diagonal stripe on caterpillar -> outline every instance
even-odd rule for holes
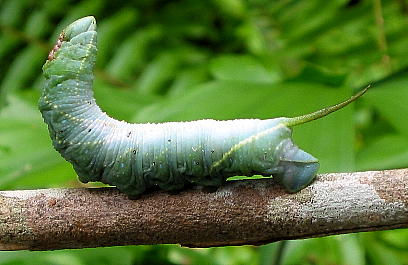
[[[196,185],[217,187],[223,184],[228,177],[238,175],[272,175],[280,181],[289,192],[296,192],[307,186],[314,178],[319,167],[318,160],[295,145],[291,138],[292,134],[291,127],[320,118],[349,104],[366,92],[367,88],[345,101],[310,114],[292,118],[278,118],[265,120],[251,119],[231,120],[227,121],[203,120],[188,122],[173,122],[154,124],[131,124],[110,118],[95,104],[92,87],[93,79],[93,70],[96,58],[97,45],[96,20],[92,17],[85,17],[74,22],[63,31],[43,67],[43,72],[46,80],[39,103],[39,108],[48,127],[54,147],[68,161],[72,164],[82,182],[97,181],[116,186],[123,192],[131,196],[137,196],[150,187],[157,186],[165,190],[179,190],[189,183]]]

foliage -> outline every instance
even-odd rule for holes
[[[368,170],[407,167],[408,146],[407,125],[408,106],[405,101],[408,96],[408,5],[406,1],[354,0],[273,1],[261,0],[178,1],[142,0],[137,1],[75,0],[2,0],[0,6],[0,188],[6,189],[80,186],[71,167],[54,151],[36,105],[42,83],[41,68],[61,29],[73,20],[88,15],[97,17],[99,40],[95,87],[97,102],[112,116],[134,122],[152,122],[202,119],[265,118],[303,114],[337,102],[369,83],[373,85],[367,94],[354,105],[321,120],[295,128],[294,137],[299,146],[318,157],[322,165],[321,172]],[[0,264],[272,264],[280,248],[277,243],[258,247],[234,247],[203,249],[187,249],[174,246],[136,246],[32,253],[28,252],[0,253]],[[281,264],[405,264],[408,259],[407,230],[374,232],[287,242]]]

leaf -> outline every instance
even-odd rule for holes
[[[42,64],[46,54],[43,50],[36,46],[29,46],[21,52],[18,55],[13,61],[7,72],[5,77],[2,81],[0,88],[0,110],[6,99],[6,97],[9,92],[25,87],[30,80],[39,75],[40,71],[40,67]]]
[[[398,258],[393,251],[393,250],[385,247],[378,241],[376,237],[376,233],[366,233],[361,235],[362,241],[366,250],[367,256],[368,256],[367,260],[370,264],[377,265],[385,264],[396,265],[404,265],[403,261]]]
[[[364,97],[363,99],[380,112],[395,129],[401,134],[408,135],[408,124],[405,119],[408,115],[408,104],[406,104],[406,100],[408,97],[408,84],[407,69],[385,80],[378,84],[374,84],[372,88]]]
[[[275,261],[278,254],[280,244],[288,244],[286,243],[289,241],[279,241],[281,242],[277,242],[264,245],[259,247],[260,256],[260,260],[259,264],[262,265],[268,265],[273,264],[272,261]],[[283,249],[284,252],[285,250],[286,245],[285,245]]]
[[[342,260],[341,264],[345,264],[362,265],[366,264],[365,261],[365,252],[359,241],[359,238],[357,234],[349,234],[347,235],[341,235],[334,237],[337,241],[339,244],[339,249],[341,253]]]
[[[380,237],[384,244],[385,245],[394,249],[403,252],[407,257],[408,255],[408,240],[407,242],[408,234],[408,229],[397,229],[399,230],[394,230],[384,231],[378,232],[378,236]]]
[[[158,56],[146,67],[145,71],[141,74],[140,78],[135,87],[140,93],[147,94],[151,94],[158,93],[163,88],[167,81],[171,79],[177,71],[180,63],[180,58],[177,53],[163,53]]]
[[[128,265],[132,264],[136,257],[142,253],[144,247],[136,247],[116,247],[94,248],[70,250],[57,250],[49,252],[43,251],[45,252],[13,251],[0,252],[0,264],[11,265],[19,264],[23,265],[40,264],[67,265],[90,265],[107,264]]]
[[[290,80],[294,81],[305,82],[316,82],[318,83],[336,87],[343,85],[346,77],[346,75],[337,73],[333,73],[328,71],[316,65],[312,64],[307,64],[305,65],[304,65],[300,73],[296,76],[290,79]]]
[[[396,168],[402,168],[408,166],[407,156],[408,158],[408,139],[406,135],[395,134],[393,135],[387,135],[380,137],[368,144],[358,153],[357,158],[356,164],[357,170],[380,170]]]
[[[312,264],[341,264],[342,259],[339,250],[338,243],[335,237],[326,237],[322,238],[289,241],[286,248],[283,256],[283,260],[282,264]]]
[[[51,25],[49,24],[45,10],[36,10],[38,11],[32,13],[27,19],[27,21],[25,29],[26,34],[32,38],[36,38],[41,37],[51,29]],[[40,46],[40,44],[38,43],[32,43],[35,45]]]
[[[62,6],[59,6],[59,11],[61,11],[64,16],[62,20],[58,24],[53,33],[51,39],[51,44],[55,42],[61,32],[61,30],[71,23],[75,20],[82,17],[87,16],[90,14],[97,15],[104,6],[105,4],[104,0],[83,0],[74,5],[69,3],[66,11],[60,9],[65,7],[64,6],[65,3],[61,2]],[[55,12],[55,7],[50,7],[50,3],[48,7]]]
[[[71,180],[75,178],[71,165],[62,159],[52,147],[47,130],[38,111],[16,97],[10,97],[10,105],[0,113],[0,185],[1,189],[21,188],[48,187]],[[41,173],[41,178],[30,179],[30,176]],[[58,168],[57,174],[54,174],[57,166]]]
[[[138,18],[138,12],[134,9],[130,9],[126,8],[119,11],[115,14],[107,19],[103,20],[99,25],[98,30],[98,54],[96,63],[98,67],[105,66],[122,41],[122,36],[126,36],[129,30],[135,26]]]
[[[94,82],[95,97],[99,106],[106,112],[111,116],[117,119],[129,120],[140,108],[142,108],[159,100],[159,97],[152,95],[142,95],[139,93],[134,91],[116,88],[98,79]]]
[[[169,89],[169,97],[180,97],[189,90],[205,82],[209,79],[209,75],[207,65],[201,65],[194,67],[192,67],[183,71],[178,72],[172,84]]]
[[[221,80],[244,81],[248,82],[267,83],[275,83],[280,79],[277,72],[269,71],[259,62],[254,58],[249,56],[243,55],[239,56],[235,55],[222,55],[211,62],[210,70],[216,79]]]
[[[152,41],[157,39],[163,34],[161,28],[155,25],[148,28],[137,31],[128,38],[123,41],[117,49],[112,60],[107,64],[106,71],[113,76],[121,80],[130,80],[134,78],[134,74],[138,71],[140,71],[141,67],[146,63],[146,53],[150,46]]]
[[[3,25],[11,26],[20,24],[23,20],[24,14],[24,9],[28,7],[28,2],[26,1],[8,1],[2,4],[2,8],[0,10],[0,25],[5,26]]]
[[[241,0],[216,0],[211,2],[224,13],[229,16],[238,18],[243,17],[246,11],[245,5],[245,1]]]

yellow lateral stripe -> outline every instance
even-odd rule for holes
[[[249,137],[242,140],[238,143],[231,147],[231,148],[228,152],[224,153],[221,159],[213,163],[210,168],[210,172],[215,168],[219,166],[235,152],[245,145],[250,143],[280,128],[285,127],[285,125],[281,123],[271,128],[267,129]]]

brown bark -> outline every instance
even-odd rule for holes
[[[136,200],[130,200],[114,188],[82,189],[56,189],[5,191],[0,192],[0,250],[17,250],[21,249],[42,250],[107,246],[135,244],[154,244],[171,243],[197,247],[252,244],[257,245],[285,239],[295,239],[364,231],[382,230],[408,227],[408,169],[350,173],[336,173],[320,175],[313,184],[300,192],[290,195],[270,179],[231,182],[227,185],[211,193],[199,189],[187,190],[175,195],[164,192],[156,192],[147,194]]]

